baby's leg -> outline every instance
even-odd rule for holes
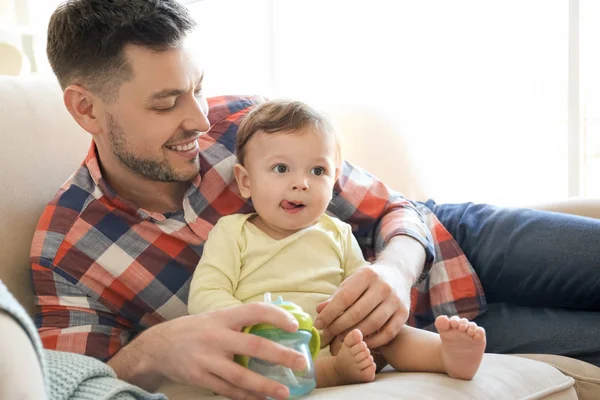
[[[374,380],[376,367],[360,331],[355,329],[346,336],[343,342],[335,343],[337,339],[333,340],[330,345],[333,356],[315,360],[315,365],[317,380],[317,387],[328,387],[353,383],[370,382]]]
[[[455,317],[449,318],[445,316],[440,316],[434,321],[440,335],[434,333],[405,326],[397,336],[389,344],[378,349],[395,369],[399,371],[422,372],[437,372],[446,373],[453,378],[469,380],[473,378],[480,364],[485,348],[486,341],[484,330],[473,322]]]

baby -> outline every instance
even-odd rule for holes
[[[261,302],[266,291],[299,305],[315,319],[318,304],[328,299],[345,279],[366,263],[349,225],[325,213],[341,168],[341,151],[337,134],[324,116],[303,103],[294,101],[271,101],[258,106],[241,123],[237,137],[237,163],[234,172],[241,196],[251,199],[256,212],[248,215],[236,214],[221,218],[211,231],[204,247],[203,255],[192,279],[188,305],[189,313],[194,314],[249,302]],[[467,380],[472,378],[479,367],[486,344],[485,331],[474,323],[457,317],[439,316],[435,322],[438,334],[405,326],[389,344],[376,349],[376,353],[397,370],[447,373],[450,377]],[[354,328],[343,340],[327,338],[315,363],[317,387],[324,387],[370,381],[375,379],[376,363],[359,330]]]

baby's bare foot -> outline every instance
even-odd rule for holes
[[[468,380],[472,379],[480,365],[486,344],[485,330],[474,323],[463,318],[455,317],[440,316],[435,320],[435,325],[441,338],[442,344],[442,360],[444,368],[449,376],[453,378]]]
[[[374,380],[376,367],[373,359],[360,331],[356,328],[346,336],[341,347],[334,358],[333,365],[340,381],[344,384],[370,382]]]

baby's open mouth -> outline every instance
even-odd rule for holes
[[[284,210],[289,211],[294,210],[298,210],[305,207],[305,205],[301,203],[297,202],[292,202],[285,200],[283,200],[280,204],[280,205]]]

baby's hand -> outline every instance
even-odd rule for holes
[[[331,343],[334,337],[334,336],[328,328],[329,327],[326,327],[322,329],[317,328],[319,332],[320,335],[321,347],[323,347]],[[326,305],[330,303],[331,299],[331,298],[317,305],[316,311],[319,313],[324,309]],[[318,318],[318,314],[317,315],[317,320]]]
[[[330,330],[326,328],[322,330],[319,330],[321,347],[323,347],[331,343],[334,338],[334,336],[330,331]]]

